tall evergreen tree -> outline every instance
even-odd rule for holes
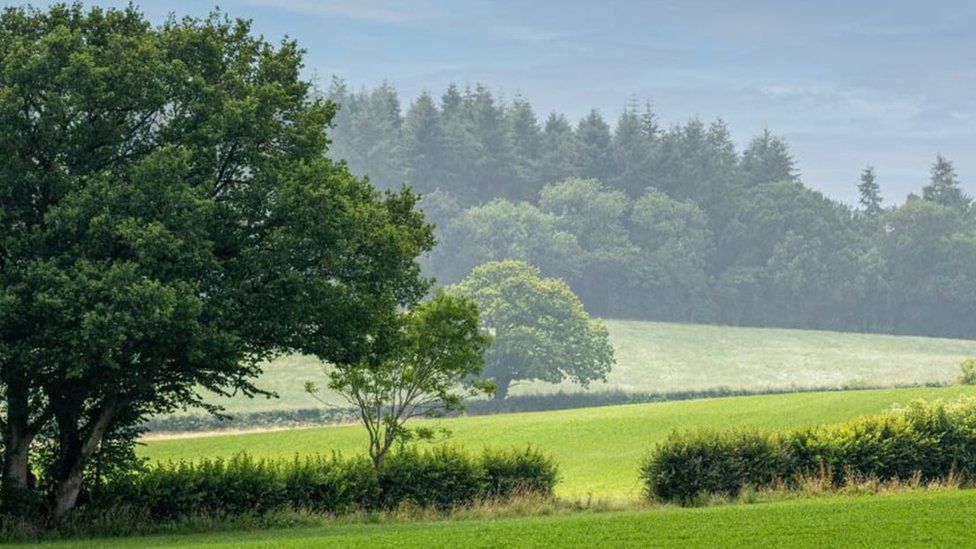
[[[540,157],[542,149],[542,134],[535,114],[530,103],[519,95],[513,102],[507,113],[515,173],[518,179],[522,194],[521,198],[532,198],[536,196],[541,188],[541,182],[539,174]]]
[[[880,187],[876,181],[874,169],[871,165],[862,170],[858,187],[860,197],[859,202],[865,214],[871,217],[876,216],[882,212],[882,197],[880,193]]]
[[[642,119],[634,107],[629,105],[625,109],[618,120],[611,142],[611,148],[614,165],[614,177],[607,183],[635,198],[641,195],[649,184],[652,157],[652,142],[645,130]]]
[[[742,155],[739,172],[742,183],[749,187],[764,183],[799,180],[794,159],[786,142],[782,139],[773,135],[767,128],[758,136],[753,139]]]
[[[441,102],[441,110],[446,118],[457,116],[460,112],[463,101],[463,97],[456,84],[451,83],[442,95]]]
[[[478,85],[468,99],[470,107],[468,117],[470,135],[477,146],[477,154],[471,159],[474,170],[472,184],[475,198],[481,203],[498,196],[512,197],[520,200],[529,195],[517,176],[514,166],[514,152],[507,122],[504,106],[497,102],[487,87]]]
[[[424,91],[414,102],[408,110],[403,123],[402,134],[405,174],[406,181],[418,192],[427,193],[440,188],[443,182],[444,142],[445,138],[440,115],[432,97],[428,92]]]
[[[923,188],[923,199],[931,201],[949,207],[957,209],[967,209],[972,199],[962,191],[952,162],[939,154],[931,169],[931,175],[930,184]]]
[[[546,120],[542,135],[542,151],[540,159],[540,179],[544,184],[553,183],[567,179],[576,173],[578,146],[576,135],[571,125],[563,114],[551,113]]]
[[[471,105],[470,92],[463,95],[455,84],[451,84],[441,97],[441,120],[444,138],[444,153],[441,164],[443,191],[450,193],[461,205],[470,205],[478,202],[475,186],[474,164],[479,154],[478,144],[471,131],[470,116]]]
[[[660,131],[656,113],[653,110],[652,105],[649,101],[645,103],[643,112],[640,114],[641,128],[648,140],[652,142],[658,138]]]
[[[672,127],[662,138],[655,164],[655,186],[677,200],[695,202],[707,210],[728,200],[728,196],[735,174],[737,160],[734,146],[725,124],[719,120],[707,127],[699,118],[694,118],[685,125]]]
[[[579,122],[577,130],[578,147],[579,176],[586,178],[593,178],[603,181],[609,181],[613,172],[613,162],[611,150],[611,134],[609,126],[598,111],[594,109]]]

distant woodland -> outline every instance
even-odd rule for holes
[[[367,175],[379,188],[394,189],[406,183],[423,196],[422,207],[435,226],[439,244],[426,260],[426,271],[442,283],[453,283],[485,261],[515,258],[537,265],[547,275],[565,278],[591,313],[611,317],[976,338],[976,208],[962,190],[951,160],[935,154],[929,181],[919,181],[919,192],[899,205],[886,205],[872,166],[850,178],[860,191],[860,203],[853,208],[803,185],[788,144],[768,130],[753,138],[744,151],[736,149],[725,122],[695,119],[663,128],[650,105],[629,105],[610,122],[595,110],[576,122],[556,112],[540,117],[524,97],[501,102],[487,87],[462,88],[452,85],[438,95],[426,93],[405,105],[391,85],[355,91],[336,79],[325,94],[341,107],[331,134],[331,157],[345,160],[354,173]]]

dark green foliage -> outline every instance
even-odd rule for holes
[[[341,513],[352,511],[363,506],[365,502],[375,501],[379,498],[380,490],[375,471],[368,461],[359,459],[342,460],[336,457],[308,456],[303,458],[296,457],[292,464],[279,464],[280,473],[283,478],[287,502],[290,507],[320,512]]]
[[[438,289],[430,299],[417,304],[397,317],[399,327],[375,342],[380,351],[374,359],[348,363],[334,362],[327,369],[328,387],[357,409],[359,420],[367,430],[369,442],[368,453],[377,469],[393,445],[403,445],[411,441],[432,439],[434,434],[430,428],[409,428],[406,422],[415,417],[437,417],[464,410],[464,397],[492,394],[492,384],[478,379],[483,369],[485,351],[492,341],[480,324],[477,303],[465,298],[449,295]],[[306,382],[306,391],[315,396],[319,389],[312,382]]]
[[[641,474],[649,497],[666,501],[689,503],[702,493],[735,495],[745,485],[768,486],[783,469],[778,448],[774,441],[766,434],[750,431],[738,431],[724,432],[704,431],[671,436],[656,448],[653,455],[642,465]]]
[[[664,442],[658,445],[643,464],[640,474],[649,498],[688,504],[708,495],[736,496],[743,487],[770,488],[778,485],[795,486],[805,479],[813,477],[834,486],[841,486],[850,479],[872,478],[905,481],[917,479],[924,482],[948,479],[952,474],[970,481],[976,473],[976,399],[965,399],[952,404],[916,402],[884,414],[863,417],[843,423],[774,434],[752,431],[674,433]]]
[[[293,40],[272,44],[251,32],[250,23],[216,13],[204,18],[169,18],[155,27],[132,5],[121,9],[86,7],[80,3],[4,9],[0,15],[0,395],[0,435],[3,443],[2,502],[42,503],[49,517],[65,519],[91,474],[98,475],[98,453],[133,442],[133,428],[148,416],[194,406],[218,412],[202,394],[262,394],[253,383],[261,362],[281,353],[301,352],[334,362],[356,362],[371,352],[400,310],[418,301],[431,286],[415,260],[434,245],[432,230],[415,207],[417,198],[408,188],[384,194],[326,156],[336,105],[313,97],[311,84],[301,78],[304,52]],[[399,150],[399,101],[393,88],[383,87],[369,95],[367,122],[357,132],[369,146],[354,148],[369,165]],[[399,180],[400,167],[392,165],[388,173],[371,170],[379,180]],[[29,498],[16,493],[33,491],[32,469],[44,472]],[[9,504],[5,510],[28,514],[39,509]]]
[[[482,458],[485,493],[488,497],[502,500],[521,495],[538,495],[549,496],[558,480],[558,469],[553,459],[530,447],[523,450],[501,451],[486,450]]]
[[[436,448],[430,451],[405,450],[390,455],[377,473],[368,459],[312,456],[287,461],[255,459],[243,454],[227,459],[210,459],[189,463],[167,463],[148,466],[106,483],[86,499],[84,510],[135,508],[158,520],[169,520],[195,516],[230,517],[244,515],[257,515],[288,509],[337,514],[361,510],[390,510],[405,504],[444,510],[481,501],[504,500],[520,495],[550,496],[558,477],[556,465],[551,459],[534,450],[504,452],[488,451],[479,458],[455,449]]]
[[[432,451],[423,453],[411,448],[390,455],[383,464],[378,474],[381,495],[380,506],[387,509],[392,509],[403,503],[445,510],[452,507],[470,504],[485,493],[485,472],[482,466],[462,451],[450,448],[436,448]]]

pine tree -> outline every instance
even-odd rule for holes
[[[539,171],[540,158],[542,149],[542,136],[536,116],[529,102],[518,95],[508,110],[507,115],[515,173],[519,180],[523,199],[534,199],[542,187]]]
[[[542,135],[542,151],[540,159],[540,179],[543,184],[556,183],[573,176],[576,172],[578,145],[576,136],[571,125],[563,114],[551,113],[546,120]]]
[[[930,184],[923,188],[923,198],[950,208],[967,209],[972,199],[962,191],[952,162],[939,154],[932,167]]]
[[[474,167],[479,156],[478,145],[472,133],[470,116],[471,106],[470,90],[463,94],[453,82],[441,96],[441,122],[444,150],[439,169],[442,174],[442,190],[450,194],[463,206],[468,206],[478,202],[474,186]]]
[[[594,178],[604,182],[609,181],[613,172],[613,161],[611,151],[611,135],[609,126],[598,111],[594,109],[584,118],[580,122],[577,129],[578,145],[579,176],[585,178]]]
[[[646,132],[641,117],[632,105],[628,105],[620,116],[613,134],[611,146],[616,177],[607,183],[635,198],[641,195],[649,184],[651,163],[652,144],[651,139]]]
[[[876,216],[882,212],[882,197],[880,193],[880,187],[877,183],[873,166],[868,166],[862,172],[858,186],[860,197],[860,204],[865,214],[872,217]]]
[[[514,166],[513,149],[508,128],[504,106],[497,103],[489,89],[482,85],[477,85],[474,91],[468,94],[468,118],[470,135],[477,148],[476,153],[472,158],[473,173],[472,186],[473,195],[478,202],[482,203],[499,196],[523,199],[529,194],[516,175]]]
[[[658,137],[660,130],[658,123],[657,116],[653,110],[652,105],[649,101],[645,102],[644,109],[640,116],[641,127],[645,135],[650,142],[654,142]]]
[[[443,115],[447,118],[453,117],[459,114],[463,100],[463,98],[456,84],[451,83],[442,95],[441,102],[441,108]]]
[[[773,135],[767,128],[758,136],[753,139],[743,153],[740,165],[740,180],[749,187],[764,183],[787,181],[798,181],[798,176],[794,159],[785,141]]]
[[[413,103],[405,116],[402,131],[402,135],[406,181],[419,193],[426,194],[440,188],[443,183],[444,145],[444,133],[441,123],[441,117],[432,97],[428,92],[424,91]]]

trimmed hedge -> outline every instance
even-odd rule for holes
[[[836,487],[841,486],[851,477],[906,481],[918,478],[924,482],[943,480],[954,474],[968,480],[976,474],[976,399],[967,398],[951,404],[919,401],[884,414],[862,417],[848,422],[773,434],[757,431],[743,431],[674,433],[654,449],[642,465],[640,473],[648,498],[688,505],[704,495],[737,496],[743,487],[768,488],[777,486],[796,487],[806,478],[816,477]]]
[[[229,459],[205,459],[200,461],[157,464],[102,485],[84,507],[91,509],[136,508],[156,519],[174,519],[196,516],[223,516],[256,515],[280,510],[297,509],[336,514],[360,510],[388,510],[407,504],[444,510],[485,500],[509,499],[517,495],[550,496],[557,480],[557,466],[551,458],[533,450],[501,452],[494,451],[475,457],[455,449],[438,448],[430,451],[405,450],[388,455],[378,473],[366,459],[316,456],[291,460],[257,460],[243,453]]]

